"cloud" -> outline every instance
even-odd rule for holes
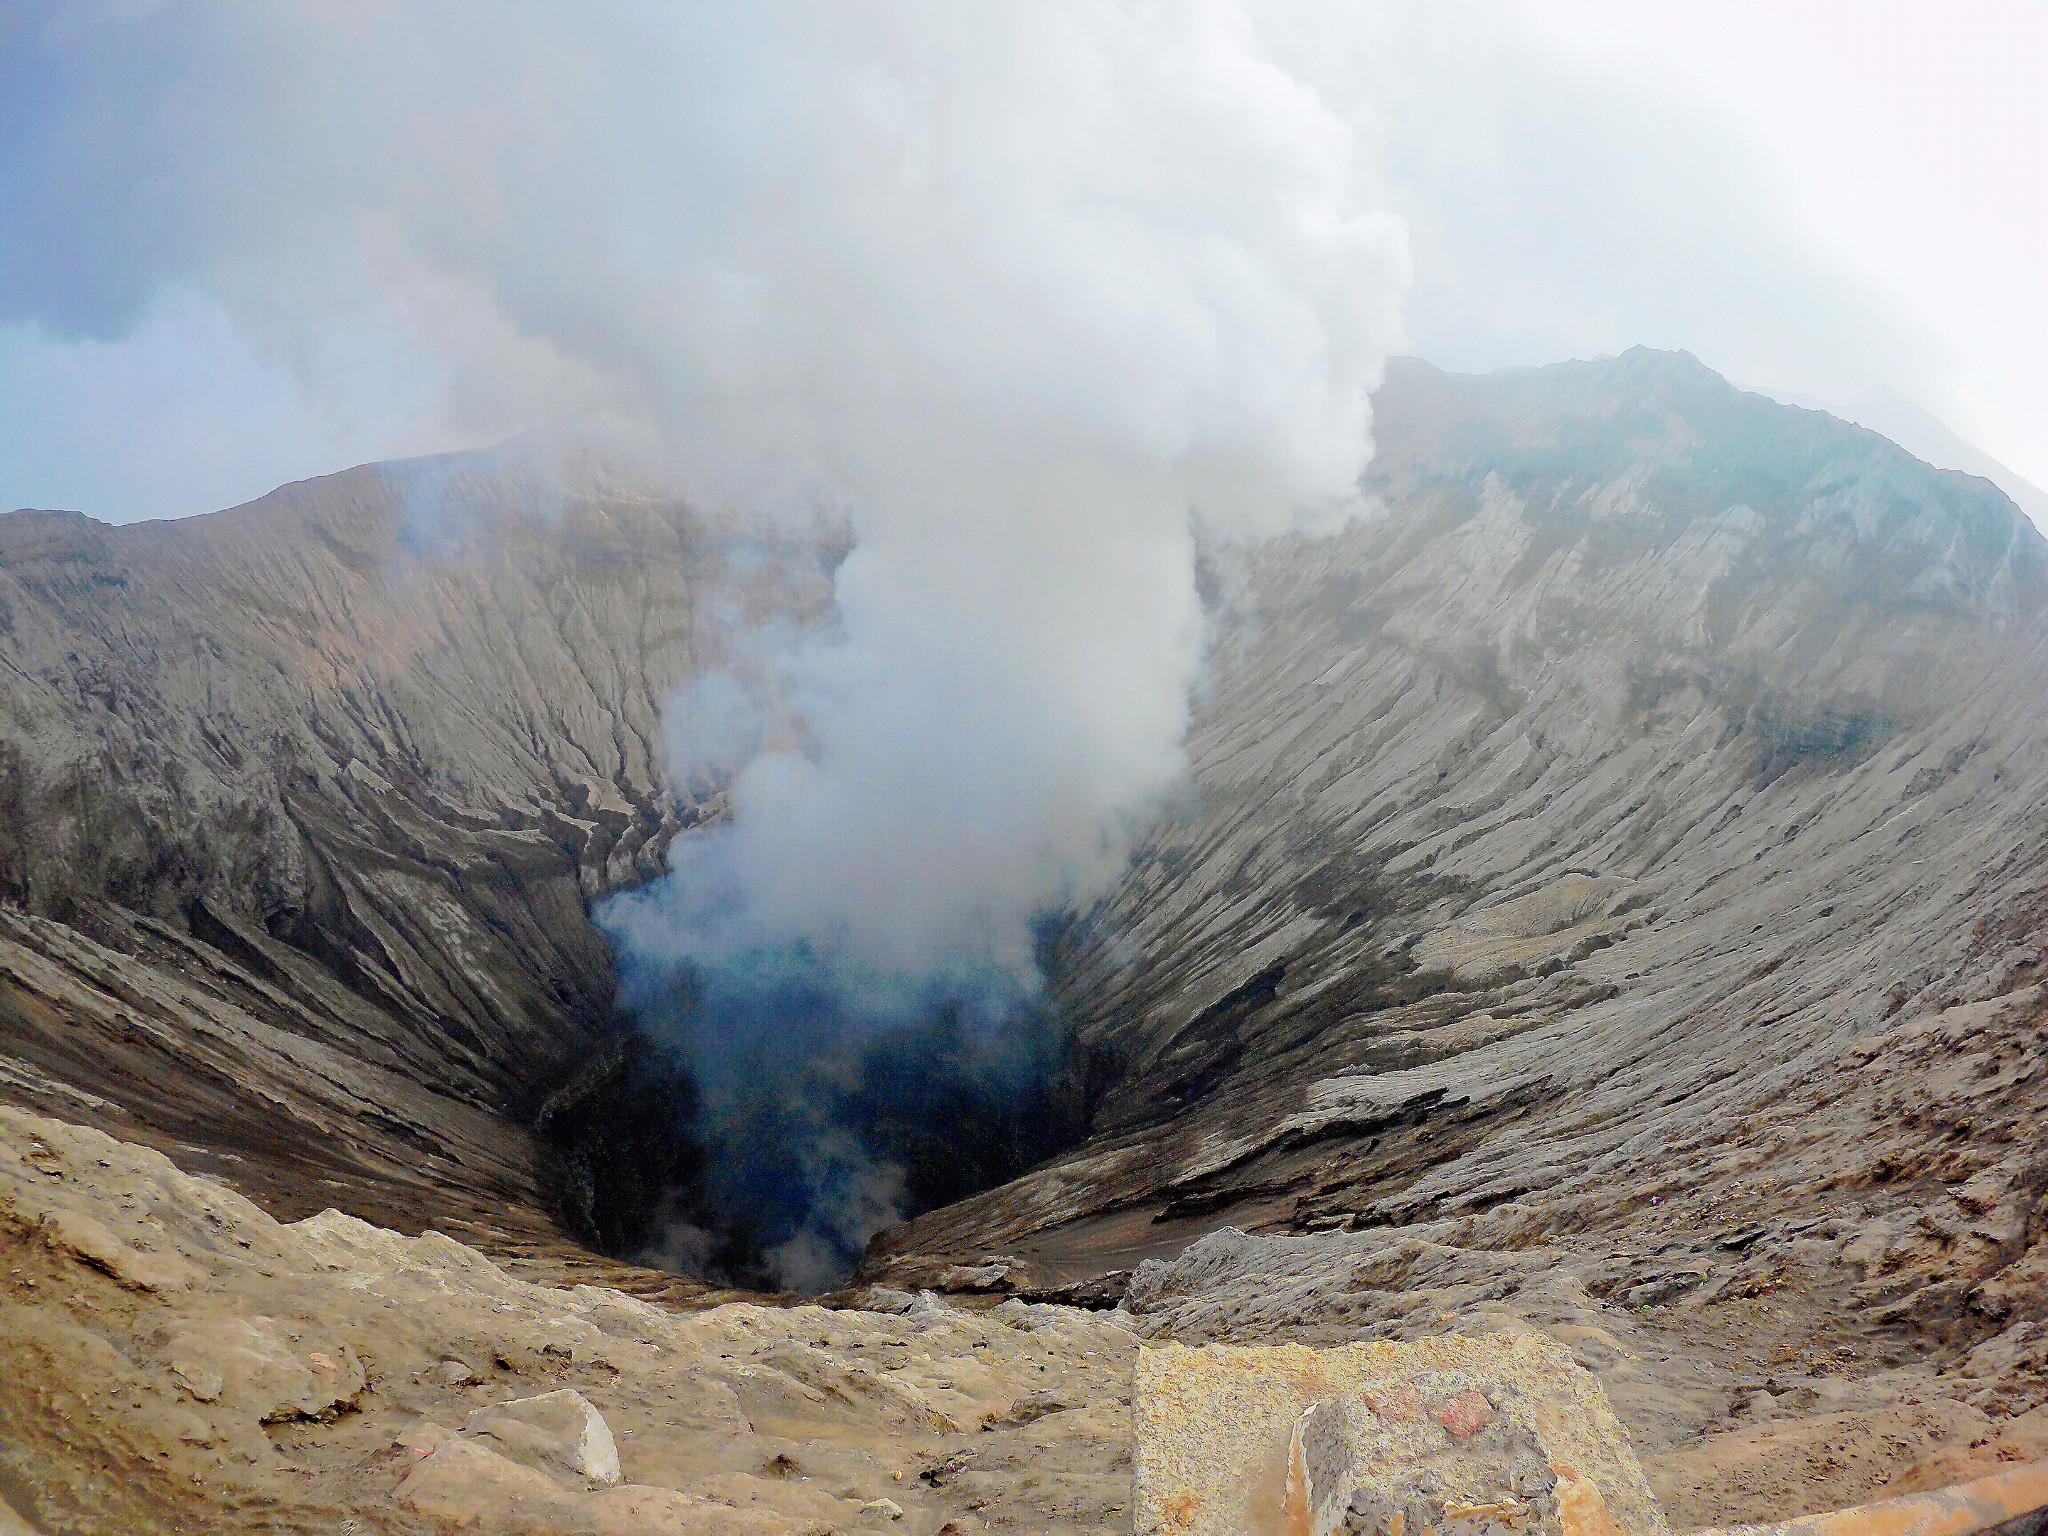
[[[970,340],[986,316],[964,300],[1059,273],[1069,301],[1043,330],[1044,376],[1076,329],[1157,327],[1170,343],[1178,321],[1146,279],[1143,245],[1082,222],[1011,270],[922,269],[896,252],[1006,248],[1004,226],[1043,214],[1028,173],[1004,196],[998,167],[1069,159],[1103,205],[1165,167],[1247,212],[1272,212],[1262,174],[1346,183],[1346,205],[1396,213],[1410,230],[1416,278],[1405,316],[1410,347],[1447,366],[1482,368],[1655,344],[1689,348],[1729,375],[1836,399],[1883,381],[1954,419],[2037,480],[2039,261],[2048,203],[2013,170],[2039,105],[2023,88],[2046,33],[2032,0],[1994,0],[1978,15],[1862,28],[1852,6],[1788,22],[1774,7],[1617,6],[1598,0],[1185,7],[1149,71],[1124,51],[1170,29],[1161,8],[987,7],[893,18],[888,7],[504,4],[263,4],[253,0],[23,0],[0,20],[0,327],[17,398],[43,395],[42,379],[109,369],[121,409],[98,417],[61,391],[0,460],[0,476],[61,487],[68,458],[104,516],[137,510],[111,462],[171,438],[144,401],[118,397],[123,356],[62,345],[119,341],[154,323],[167,294],[199,294],[230,320],[247,365],[231,370],[196,340],[179,404],[256,420],[242,376],[271,375],[305,426],[298,455],[249,453],[248,488],[275,463],[324,472],[350,456],[467,446],[564,420],[681,419],[704,407],[703,378],[721,377],[758,442],[790,440],[795,419],[861,421],[863,344],[849,308],[868,301],[892,348],[910,271],[933,344]],[[737,229],[839,229],[845,258],[800,292],[761,287],[768,251],[735,249]],[[757,342],[768,360],[825,338],[847,367],[795,398],[772,362],[754,374],[727,365]],[[333,356],[336,335],[376,354],[397,408],[373,412]],[[1126,382],[1111,371],[1065,391],[1075,417],[1089,420]],[[1242,125],[1188,111],[1205,90],[1243,106]],[[901,177],[878,184],[845,168],[897,152]]]
[[[198,514],[251,500],[286,481],[381,457],[408,443],[415,424],[436,412],[444,381],[437,367],[401,338],[341,327],[323,336],[300,365],[256,354],[217,297],[180,286],[161,293],[142,325],[117,340],[59,340],[30,323],[0,327],[0,511],[20,506],[85,510],[121,521]]]
[[[1443,367],[1479,370],[1615,353],[1637,344],[1692,350],[1725,372],[1823,393],[1853,393],[1880,376],[1922,376],[1945,361],[1935,329],[1816,218],[1798,166],[1771,125],[1716,94],[1666,56],[1626,40],[1694,7],[1608,6],[1597,0],[1537,4],[1453,3],[1370,7],[1368,25],[1332,32],[1322,12],[1311,13],[1299,49],[1328,98],[1360,112],[1360,131],[1374,137],[1382,203],[1400,214],[1411,230],[1416,277],[1405,312],[1411,348]],[[1768,47],[1775,23],[1757,25],[1752,47]],[[1314,46],[1329,35],[1351,38],[1349,49]]]

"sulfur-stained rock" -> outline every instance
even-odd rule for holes
[[[1493,1406],[1482,1393],[1474,1391],[1461,1393],[1436,1407],[1432,1414],[1454,1441],[1464,1441],[1486,1428],[1495,1416]]]
[[[173,1359],[170,1367],[171,1375],[180,1387],[197,1402],[210,1403],[218,1401],[224,1388],[224,1377],[194,1359]]]
[[[1290,1432],[1282,1507],[1283,1523],[1288,1530],[1307,1536],[1332,1536],[1347,1517],[1355,1489],[1357,1450],[1351,1432],[1352,1404],[1342,1399],[1315,1402],[1297,1418]]]

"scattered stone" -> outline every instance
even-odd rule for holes
[[[588,1400],[572,1389],[564,1389],[480,1409],[468,1416],[464,1434],[492,1440],[496,1451],[516,1462],[548,1473],[577,1476],[606,1485],[618,1483],[622,1474],[615,1438],[602,1416]]]
[[[1627,1289],[1621,1298],[1632,1309],[1663,1305],[1679,1296],[1695,1283],[1694,1277],[1680,1274],[1667,1274],[1652,1278]]]
[[[553,1503],[564,1491],[544,1473],[511,1460],[473,1439],[451,1435],[434,1448],[400,1483],[395,1496],[401,1505],[458,1530],[475,1527],[487,1514],[521,1499]]]
[[[168,1352],[171,1374],[193,1397],[249,1412],[259,1423],[275,1423],[296,1419],[325,1420],[353,1405],[366,1387],[366,1373],[359,1359],[348,1345],[308,1351],[302,1359],[277,1320],[259,1315],[246,1317],[215,1317],[187,1322],[172,1338]],[[201,1396],[195,1387],[211,1389],[211,1396]]]
[[[202,1403],[212,1403],[219,1400],[224,1386],[223,1378],[217,1373],[189,1360],[174,1361],[171,1367],[171,1374],[182,1390],[195,1400]]]
[[[1129,1270],[1118,1269],[1080,1281],[1055,1285],[1026,1287],[1017,1293],[1026,1302],[1071,1306],[1100,1310],[1113,1309],[1122,1301],[1128,1289],[1131,1274]]]
[[[881,1518],[893,1521],[903,1520],[905,1513],[903,1507],[891,1499],[884,1497],[868,1501],[861,1506],[860,1512],[864,1517]]]
[[[420,1458],[429,1456],[457,1432],[424,1418],[402,1432],[394,1439],[394,1447]]]
[[[1006,1256],[986,1256],[976,1264],[951,1266],[941,1272],[935,1283],[937,1288],[946,1291],[1007,1291],[1016,1289],[1026,1276],[1026,1266],[1018,1259]]]
[[[1073,1406],[1055,1392],[1034,1392],[1021,1397],[1008,1409],[1000,1413],[987,1415],[982,1422],[985,1430],[1020,1427],[1055,1413],[1065,1411]]]
[[[919,1474],[920,1480],[935,1488],[944,1487],[978,1459],[980,1452],[973,1450],[964,1450],[945,1457],[925,1467]]]
[[[911,1292],[883,1285],[863,1287],[854,1293],[854,1300],[864,1310],[887,1314],[908,1314],[916,1308],[919,1298]]]

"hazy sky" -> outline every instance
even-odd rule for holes
[[[659,6],[14,0],[0,9],[0,505],[63,505],[117,520],[208,510],[350,462],[494,440],[542,420],[624,415],[662,421],[672,371],[632,329],[660,308],[719,301],[658,272],[682,209],[733,195],[664,145],[682,92],[695,93],[677,144],[777,133],[761,104],[794,99],[759,80],[705,80],[651,37]],[[1305,158],[1342,153],[1354,201],[1401,224],[1412,268],[1398,345],[1452,367],[1477,368],[1615,351],[1637,342],[1690,349],[1738,381],[1835,399],[1887,382],[2039,484],[2048,473],[2048,4],[2041,0],[1715,0],[1535,0],[1523,5],[1282,3],[1256,7],[1264,52],[1319,95],[1325,115],[1301,114]],[[830,70],[831,37],[782,37],[752,54],[763,70]],[[1234,196],[1241,147],[1195,139],[1173,145],[1194,181],[1218,164],[1219,199]],[[1060,121],[1060,75],[1047,73],[1044,102],[1012,104],[1011,132]],[[767,5],[762,30],[805,28],[805,8]],[[738,153],[716,163],[723,177],[776,169]],[[1003,149],[963,127],[954,153]],[[806,238],[805,210],[785,201],[791,239]],[[1017,44],[989,18],[987,46]]]

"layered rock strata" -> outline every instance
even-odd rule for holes
[[[1161,1338],[1337,1341],[1515,1320],[1560,1332],[1599,1373],[1681,1523],[1859,1503],[1915,1456],[1980,1440],[2048,1399],[2048,1009],[2040,992],[2048,787],[2048,545],[1988,484],[1927,469],[1876,435],[1740,393],[1688,359],[1643,355],[1471,380],[1408,364],[1388,378],[1370,487],[1384,513],[1341,537],[1254,550],[1216,582],[1240,595],[1192,732],[1193,786],[1105,907],[1070,937],[1063,980],[1103,1074],[1091,1141],[1025,1178],[886,1234],[869,1258],[876,1277],[1125,1302]],[[1893,1371],[1957,1371],[1955,1395],[1917,1400]]]

